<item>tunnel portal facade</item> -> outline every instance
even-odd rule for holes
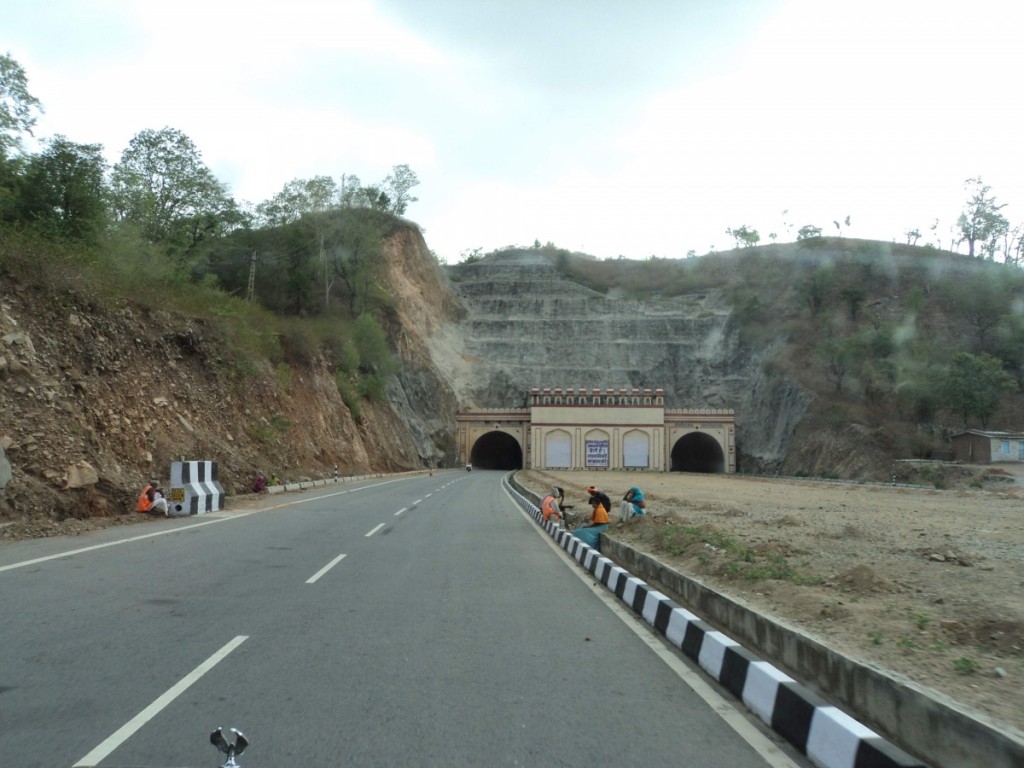
[[[529,407],[518,409],[468,409],[457,413],[457,437],[460,459],[480,469],[548,469],[670,471],[715,473],[735,473],[736,465],[734,411],[722,409],[665,409],[663,390],[534,389],[530,392]]]

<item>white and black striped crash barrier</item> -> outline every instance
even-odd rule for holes
[[[837,708],[830,705],[803,685],[752,653],[693,613],[683,608],[595,550],[553,521],[544,521],[540,508],[515,490],[505,477],[503,484],[521,508],[533,517],[577,563],[684,654],[696,662],[701,669],[743,702],[748,709],[822,768],[927,768],[924,764]]]
[[[213,461],[178,461],[171,464],[171,485],[168,496],[169,514],[175,516],[196,515],[220,510],[223,506],[225,495],[224,489],[217,479],[217,463]]]

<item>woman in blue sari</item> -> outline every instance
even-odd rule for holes
[[[626,493],[620,506],[620,519],[623,523],[635,516],[646,514],[646,504],[644,496],[641,490],[637,487],[633,486]]]

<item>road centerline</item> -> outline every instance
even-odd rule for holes
[[[311,577],[304,583],[308,584],[313,584],[347,556],[346,554],[341,554],[332,560],[319,571]]]

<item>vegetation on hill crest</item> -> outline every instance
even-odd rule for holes
[[[489,256],[507,258],[519,253],[545,256],[565,277],[598,292],[630,299],[670,301],[696,293],[719,292],[732,304],[734,328],[746,344],[759,345],[781,337],[787,342],[771,363],[816,396],[808,422],[827,432],[852,423],[883,430],[879,449],[906,459],[946,456],[948,436],[966,428],[1024,430],[1024,273],[1018,267],[921,246],[815,236],[792,243],[749,247],[687,259],[599,260],[552,246],[504,249]]]

